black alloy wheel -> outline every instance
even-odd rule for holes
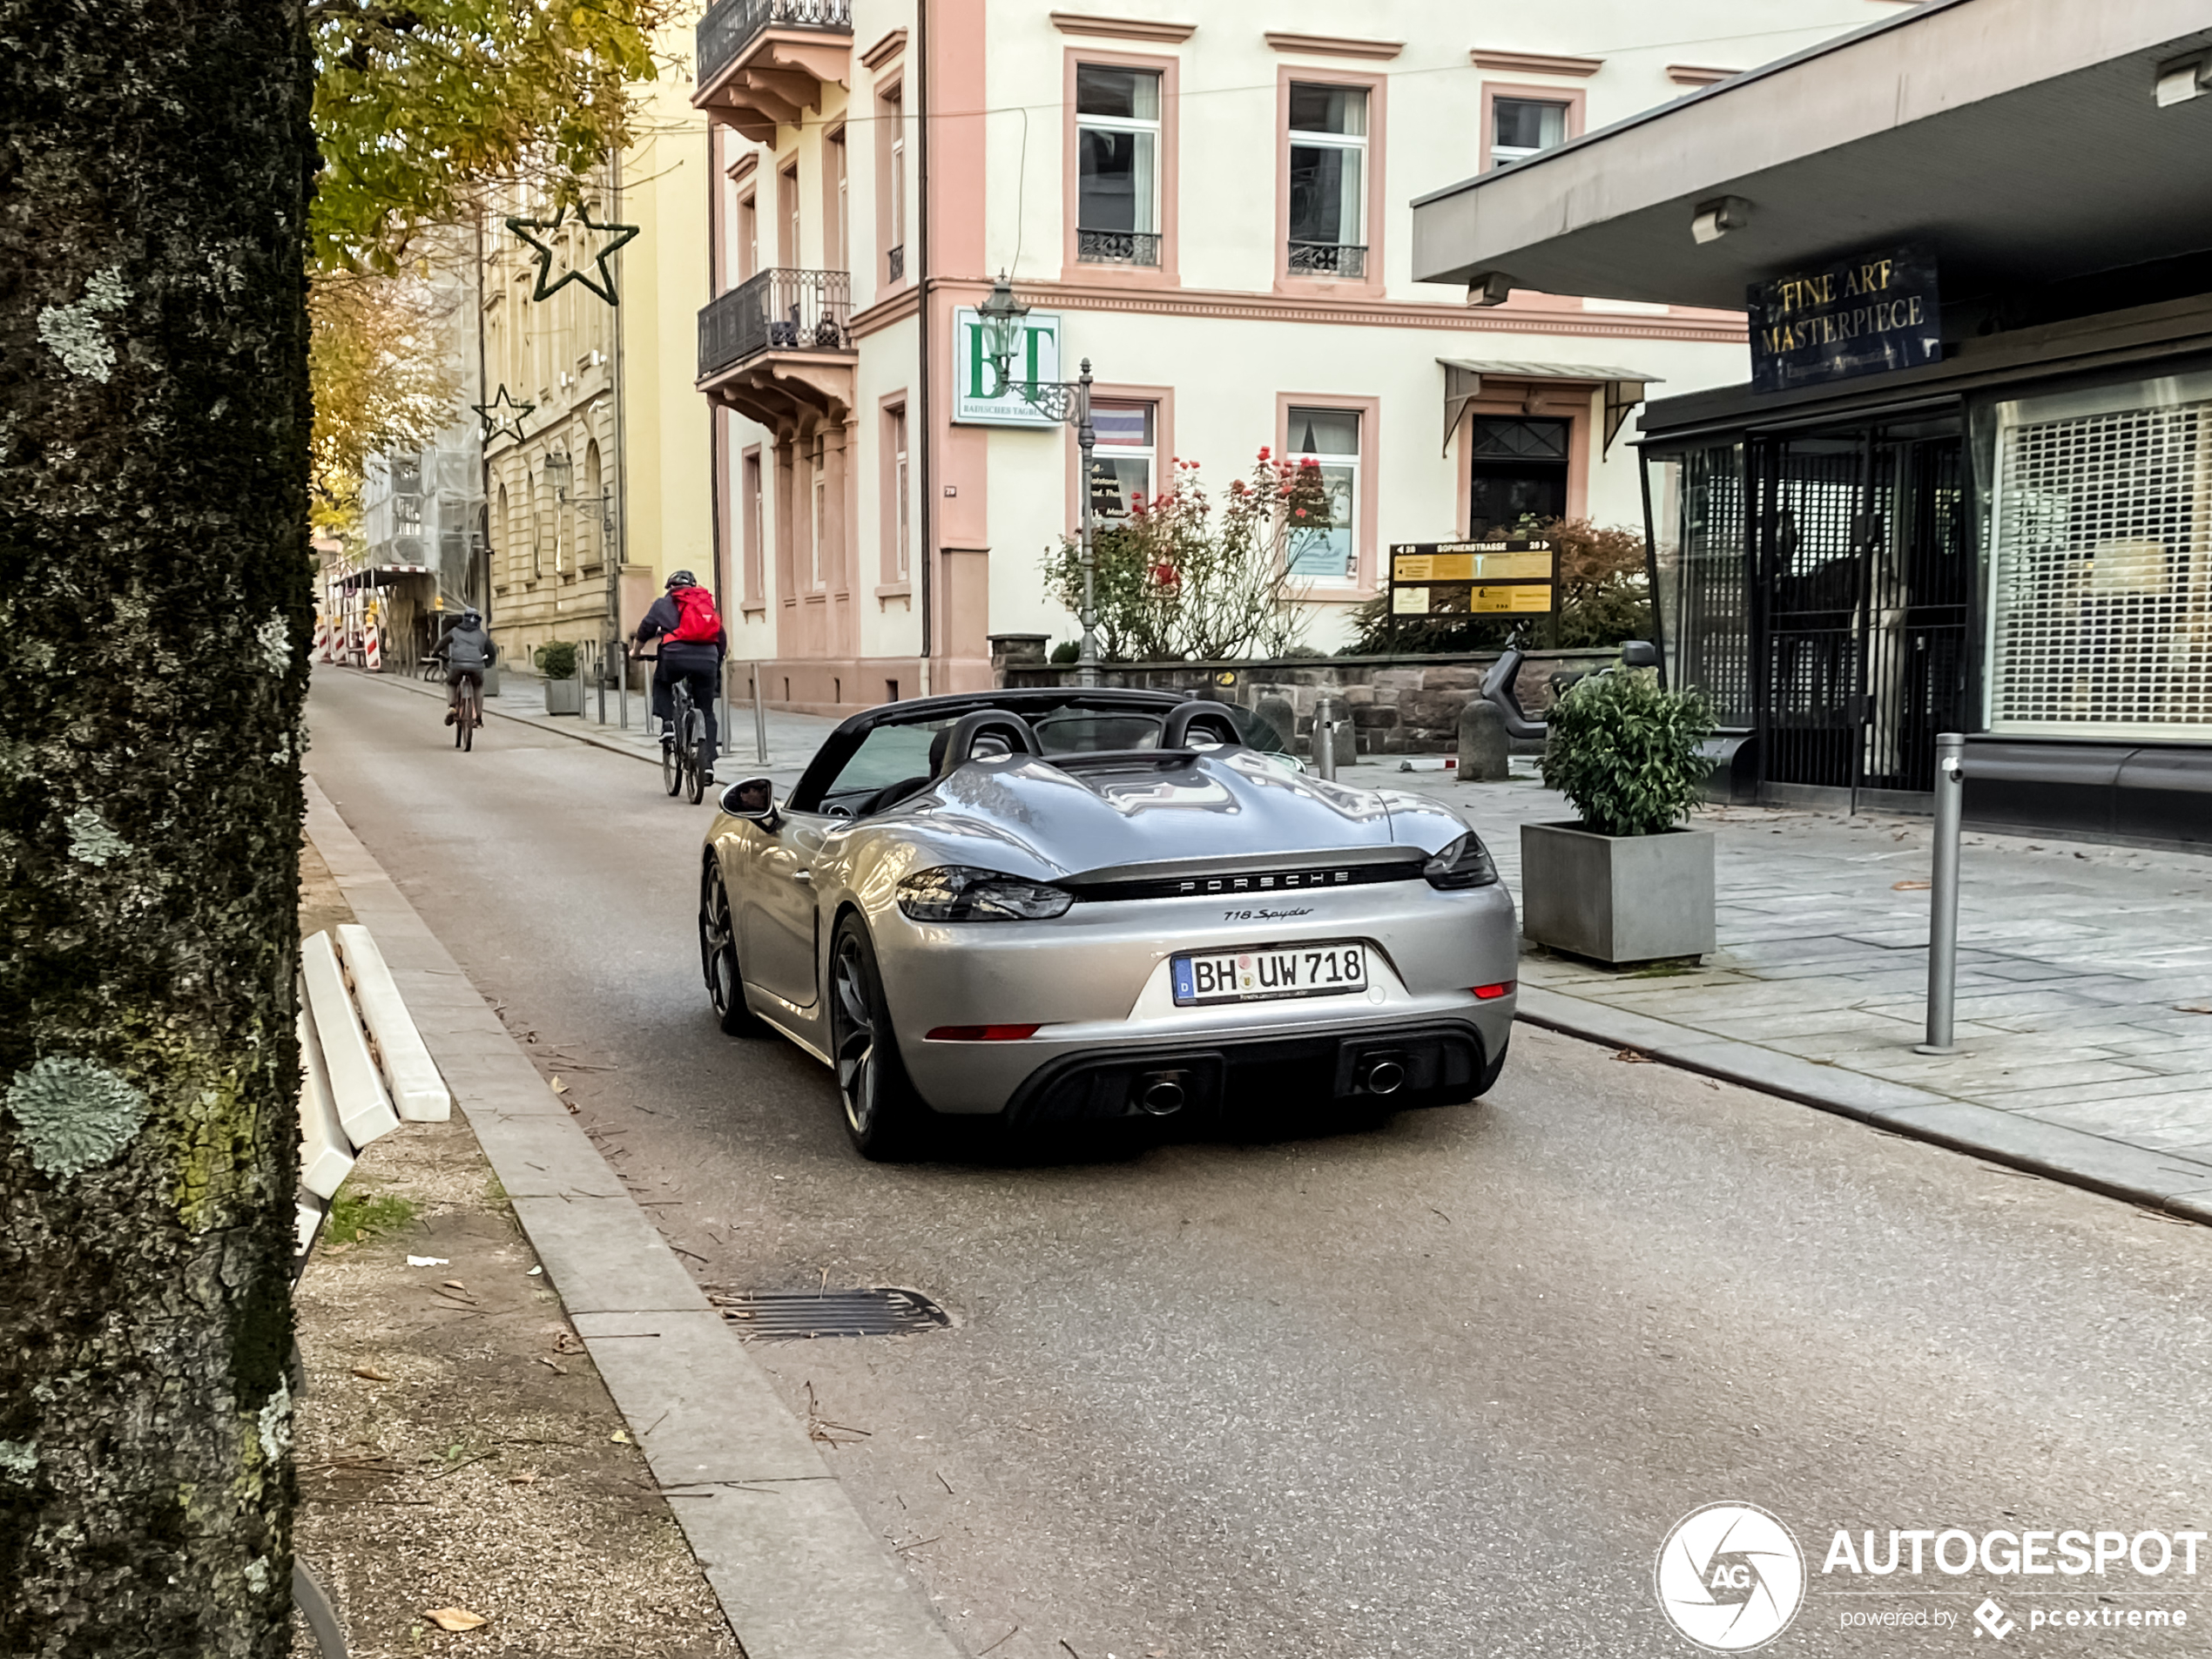
[[[710,854],[703,872],[698,922],[702,966],[709,997],[722,1032],[732,1035],[764,1036],[768,1029],[748,1008],[745,1000],[732,907],[718,858]]]
[[[858,916],[847,915],[839,925],[833,945],[830,974],[831,1052],[847,1131],[857,1151],[873,1162],[901,1161],[917,1155],[923,1140],[926,1108],[914,1092],[901,1061],[885,1001],[871,940]]]

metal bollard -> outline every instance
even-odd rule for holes
[[[758,764],[765,769],[768,761],[768,742],[759,664],[755,664],[752,679]]]
[[[1956,1052],[1953,1039],[1963,789],[1963,734],[1945,732],[1937,738],[1934,835],[1925,1042],[1915,1046],[1915,1052],[1939,1056]]]
[[[1312,750],[1318,774],[1323,779],[1333,781],[1337,776],[1337,763],[1334,737],[1337,723],[1335,718],[1336,705],[1334,698],[1325,697],[1317,700],[1312,726]]]
[[[617,700],[620,730],[628,731],[630,724],[628,704],[629,664],[630,661],[627,641],[617,644],[619,674]]]

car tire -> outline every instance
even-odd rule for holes
[[[745,1000],[732,908],[718,859],[710,855],[703,869],[698,920],[702,966],[710,1001],[723,1033],[737,1036],[760,1037],[769,1035],[769,1028],[749,1010]]]
[[[901,1061],[887,1005],[872,941],[860,917],[848,914],[839,924],[833,939],[829,967],[831,1057],[846,1130],[856,1150],[873,1162],[897,1162],[918,1156],[927,1141],[929,1111],[914,1089]]]

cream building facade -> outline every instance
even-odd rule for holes
[[[1833,0],[1784,28],[1764,0],[1562,0],[1535,13],[1374,0],[1348,35],[1341,8],[1136,0],[1109,15],[987,0],[723,0],[699,24],[691,97],[707,132],[660,140],[651,344],[627,307],[637,357],[656,353],[650,443],[642,413],[629,434],[632,468],[656,467],[663,536],[717,583],[738,659],[759,664],[770,701],[828,711],[989,684],[992,635],[1074,636],[1076,620],[1046,593],[1041,558],[1077,518],[1074,434],[990,390],[971,318],[1001,270],[1030,308],[1026,374],[1070,380],[1088,358],[1097,379],[1100,503],[1160,489],[1176,457],[1197,461],[1217,491],[1264,447],[1319,461],[1339,506],[1340,528],[1302,560],[1315,645],[1339,645],[1393,542],[1450,539],[1530,510],[1642,527],[1640,484],[1620,427],[1649,385],[1671,394],[1742,378],[1742,314],[1515,293],[1495,305],[1411,277],[1413,199],[1899,9],[1899,0]],[[702,280],[694,380],[711,415],[695,424],[676,391],[684,288]],[[529,594],[560,590],[540,553]]]

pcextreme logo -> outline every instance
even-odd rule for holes
[[[1655,1586],[1661,1607],[1678,1632],[1700,1647],[1714,1652],[1743,1652],[1761,1648],[1785,1631],[1802,1602],[1805,1584],[1805,1562],[1793,1535],[1777,1518],[1754,1505],[1723,1501],[1702,1507],[1677,1521],[1661,1548],[1655,1569]]]

